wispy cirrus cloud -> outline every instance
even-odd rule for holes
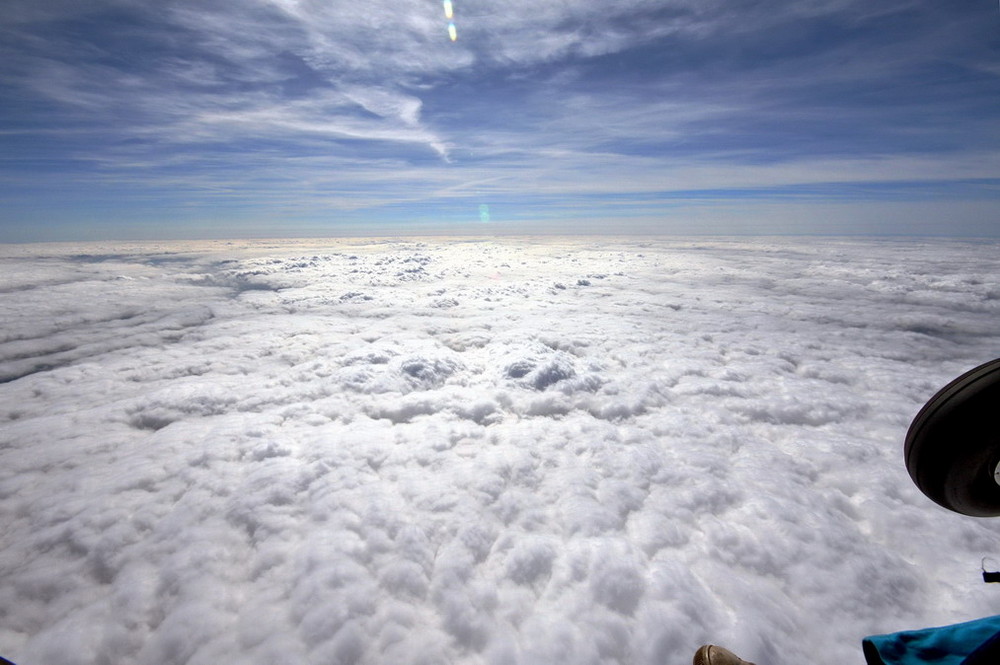
[[[66,195],[70,184],[102,182],[107,202],[127,200],[140,188],[170,199],[211,207],[211,191],[228,191],[220,210],[239,216],[231,201],[266,214],[269,201],[298,196],[303,210],[378,208],[373,190],[388,204],[436,197],[445,207],[463,182],[500,182],[505,203],[526,207],[532,195],[576,197],[582,190],[646,196],[693,187],[714,191],[856,181],[919,170],[918,178],[945,183],[979,179],[983,196],[1000,176],[993,162],[1000,145],[993,102],[1000,85],[986,14],[901,0],[874,6],[852,0],[777,5],[746,2],[527,3],[520,0],[454,3],[459,40],[448,40],[442,8],[435,2],[365,3],[270,0],[204,5],[174,0],[154,6],[124,1],[38,7],[17,0],[0,9],[3,103],[0,110],[5,157],[0,182],[25,183]],[[1,194],[14,210],[33,209],[33,199],[14,186]]]

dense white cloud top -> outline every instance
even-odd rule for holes
[[[348,241],[1,247],[0,372],[0,650],[21,665],[92,663],[639,663],[679,665],[704,641],[726,644],[762,665],[858,662],[864,634],[957,621],[995,613],[997,592],[979,581],[980,558],[996,554],[1000,524],[946,513],[917,492],[903,469],[901,445],[908,421],[939,386],[1000,350],[1000,253],[995,243],[815,241],[510,240]]]

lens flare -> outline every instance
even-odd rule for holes
[[[452,20],[454,15],[453,5],[452,0],[443,0],[444,15],[449,21],[447,30],[451,41],[454,42],[457,40],[457,28]]]
[[[489,206],[486,204],[479,204],[479,216],[481,222],[486,223],[490,221],[490,217]]]

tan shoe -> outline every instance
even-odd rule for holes
[[[713,645],[702,645],[696,652],[693,659],[693,665],[753,665],[755,664],[743,660],[727,649]]]

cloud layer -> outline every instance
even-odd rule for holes
[[[0,511],[5,528],[0,556],[0,649],[17,663],[603,663],[680,665],[705,640],[728,645],[758,663],[857,662],[864,634],[968,619],[993,612],[995,595],[979,581],[979,559],[994,554],[998,525],[947,513],[919,495],[902,468],[901,443],[908,421],[935,390],[961,371],[996,355],[1000,290],[986,277],[1000,271],[994,244],[940,243],[551,241],[304,242],[4,247],[0,314],[7,323],[0,344]]]

